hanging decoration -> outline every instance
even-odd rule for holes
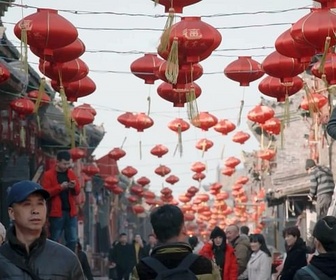
[[[160,158],[164,155],[168,153],[169,150],[168,149],[166,146],[160,144],[155,146],[150,150],[150,152],[151,154],[158,157],[159,158]]]
[[[87,154],[85,150],[81,148],[76,147],[69,150],[70,154],[73,161],[76,161],[80,159],[85,158]]]
[[[169,175],[165,180],[166,182],[173,185],[179,181],[179,178],[177,176],[173,175]]]
[[[223,120],[219,120],[215,126],[213,127],[215,131],[216,131],[222,134],[222,135],[226,135],[231,132],[235,130],[236,129],[236,125],[227,119],[221,119]]]
[[[261,105],[257,105],[249,111],[247,115],[247,118],[251,121],[260,124],[262,124],[269,119],[273,117],[275,113],[273,109],[267,106]]]
[[[134,114],[134,116],[130,118],[129,123],[130,121],[130,127],[134,128],[135,129],[139,132],[143,132],[144,130],[150,128],[152,125],[153,127],[154,121],[149,116],[142,112],[140,113],[138,113]]]
[[[198,115],[191,120],[191,124],[198,128],[199,128],[205,131],[208,131],[208,129],[216,125],[218,121],[217,117],[207,112],[200,112]]]
[[[275,117],[269,119],[263,124],[261,124],[262,129],[268,133],[272,135],[276,135],[280,134],[281,130],[281,123],[280,119],[279,119]]]
[[[162,177],[164,177],[170,173],[171,171],[172,170],[168,167],[164,165],[161,165],[155,169],[154,172],[158,175]]]
[[[193,163],[191,167],[191,171],[192,171],[196,173],[200,173],[206,170],[206,165],[204,163],[200,162],[196,162],[194,163]]]
[[[192,5],[201,1],[203,0],[173,0],[175,1],[167,0],[151,0],[154,1],[156,5],[157,4],[163,5],[165,8],[165,13],[170,12],[168,11],[172,8],[177,13],[182,13],[184,7]]]
[[[251,136],[247,133],[242,131],[239,131],[233,136],[232,141],[237,143],[244,144],[250,137]]]
[[[326,59],[323,65],[320,64],[322,63],[320,61],[315,63],[312,68],[311,71],[313,75],[325,81],[330,85],[335,85],[336,83],[336,54],[334,53],[329,53],[326,55]],[[322,69],[320,67],[323,66]]]
[[[201,138],[203,139],[198,140],[195,146],[198,149],[202,151],[202,157],[203,157],[205,152],[209,150],[214,145],[213,141],[210,140],[205,138]]]
[[[119,123],[123,124],[125,127],[126,128],[130,128],[133,121],[135,117],[135,115],[134,114],[130,112],[126,112],[126,113],[121,114],[117,119]]]
[[[168,128],[173,131],[177,133],[178,137],[178,140],[175,151],[179,150],[180,155],[181,157],[183,153],[182,136],[182,132],[183,132],[189,129],[190,127],[189,123],[180,118],[176,118],[168,123]]]
[[[109,158],[114,160],[117,161],[122,158],[126,155],[126,153],[123,149],[116,147],[117,148],[113,148],[108,154],[108,156]]]
[[[11,74],[10,75],[10,71],[3,65],[5,64],[0,63],[0,84],[4,83],[9,79]]]
[[[150,184],[150,179],[147,179],[149,178],[142,176],[144,177],[141,177],[136,180],[137,184],[141,185],[142,187],[146,187],[145,186]],[[155,196],[154,197],[155,199]]]
[[[224,165],[227,167],[234,168],[241,163],[240,159],[239,159],[235,157],[229,157],[229,158],[225,160]]]
[[[128,166],[124,168],[121,171],[121,173],[125,176],[129,178],[131,178],[137,174],[138,172],[136,168],[135,170],[135,168],[131,166]]]
[[[144,80],[145,84],[154,84],[155,80],[159,79],[158,78],[155,73],[156,69],[163,63],[162,59],[158,57],[156,53],[147,53],[142,57],[138,59],[137,59],[131,64],[130,69],[133,74],[138,77]]]

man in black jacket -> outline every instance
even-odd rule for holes
[[[46,201],[49,197],[49,193],[43,189],[39,184],[29,181],[22,181],[13,185],[10,190],[7,197],[8,210],[9,216],[14,225],[7,232],[7,241],[4,245],[0,247],[0,279],[12,280],[33,279],[47,279],[51,280],[62,279],[68,279],[85,280],[78,258],[72,251],[62,245],[47,239],[47,234],[44,228],[46,220],[47,210]]]
[[[318,255],[313,256],[312,260],[311,260],[309,265],[297,271],[295,275],[294,280],[311,280],[318,279],[322,280],[326,279],[336,279],[336,218],[333,216],[326,216],[318,221],[315,226],[313,233],[315,246],[318,253]]]

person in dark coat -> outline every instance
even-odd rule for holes
[[[154,234],[149,234],[148,237],[148,243],[144,246],[142,257],[146,257],[150,256],[153,250],[157,244],[157,240]]]
[[[89,263],[87,257],[86,253],[82,250],[82,246],[80,242],[78,241],[76,246],[75,253],[76,253],[78,258],[80,262],[85,276],[87,280],[94,280]]]
[[[318,255],[314,255],[311,260],[309,265],[307,267],[316,275],[318,279],[336,279],[336,218],[333,216],[326,216],[318,221],[315,226],[313,232],[315,246],[318,253]],[[304,267],[296,272],[294,280],[314,280],[314,278]]]
[[[303,240],[300,236],[300,230],[296,227],[289,227],[284,229],[283,234],[286,244],[287,255],[281,272],[278,279],[285,280],[293,280],[296,271],[303,267],[307,265],[307,260],[306,253],[307,251],[306,246]]]

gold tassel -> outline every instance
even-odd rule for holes
[[[29,69],[28,62],[28,47],[27,40],[28,42],[27,34],[27,30],[24,21],[22,22],[21,31],[21,42],[20,46],[21,52],[21,60],[23,69],[22,69],[25,75],[25,78],[29,79],[28,78],[28,67]]]
[[[198,109],[196,98],[195,89],[192,85],[189,90],[186,92],[187,110],[189,120],[193,122],[193,123],[197,128],[199,114]]]
[[[70,136],[71,148],[75,148],[76,144],[75,146],[75,123],[71,118],[70,123],[70,128],[68,132]]]
[[[221,153],[221,159],[223,160],[224,157],[225,145],[224,143]]]
[[[261,128],[261,148],[263,151],[264,147],[264,131],[262,127]]]
[[[204,140],[202,144],[202,159],[204,157],[206,146],[206,141]]]
[[[180,156],[181,158],[183,153],[182,138],[182,133],[181,126],[179,123],[177,132],[178,134],[178,145]]]
[[[69,136],[71,133],[71,115],[68,102],[67,101],[67,97],[66,97],[63,85],[60,85],[60,89],[59,93],[61,98],[61,102],[64,116],[66,131],[67,129]]]
[[[284,147],[284,119],[282,119],[280,123],[281,127],[280,125],[280,138],[281,140],[280,139],[281,144],[281,148],[283,151]]]
[[[242,110],[243,112],[244,104],[244,100],[241,100],[241,102],[238,116],[237,125],[238,126],[240,126],[241,122]]]
[[[149,116],[150,115],[151,105],[151,97],[149,96],[147,97],[148,105],[148,111],[147,115]]]
[[[290,104],[288,94],[286,94],[284,108],[284,122],[285,120],[284,125],[285,123],[288,127],[290,124]]]
[[[122,143],[120,147],[122,149],[127,139],[127,136],[125,136]]]
[[[175,12],[174,8],[171,8],[170,7],[169,12],[165,25],[163,32],[160,39],[160,44],[158,47],[158,51],[160,52],[164,52],[169,50],[169,44],[172,26],[175,18]]]
[[[327,37],[326,38],[325,42],[324,51],[322,57],[320,61],[320,66],[319,64],[318,72],[324,74],[324,67],[326,59],[326,55],[327,56],[330,45],[331,37],[329,36]]]
[[[21,122],[20,135],[20,139],[21,147],[24,148],[26,147],[26,133],[24,125]]]
[[[140,161],[142,158],[142,142],[143,141],[139,140],[139,149]]]
[[[176,37],[175,36],[168,56],[167,61],[165,75],[168,81],[174,84],[176,84],[177,79],[179,72],[179,68],[178,49],[178,38]]]
[[[42,77],[40,81],[40,83],[38,93],[37,99],[35,101],[34,111],[32,112],[37,113],[40,106],[43,94],[44,92],[45,94],[45,89],[46,81],[45,77]]]

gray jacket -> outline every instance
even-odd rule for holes
[[[310,174],[310,194],[312,197],[317,196],[321,194],[333,194],[335,185],[332,172],[329,167],[317,165],[312,170]]]
[[[45,233],[42,233],[41,237],[30,246],[30,251],[29,255],[23,245],[16,238],[12,227],[7,233],[7,238],[9,241],[2,246],[9,246],[18,257],[28,264],[31,268],[41,279],[56,280],[83,280],[85,279],[77,256],[70,250],[64,246],[53,241],[46,239]],[[16,266],[9,260],[7,258],[0,254],[0,280],[32,280],[32,278],[25,272]]]

